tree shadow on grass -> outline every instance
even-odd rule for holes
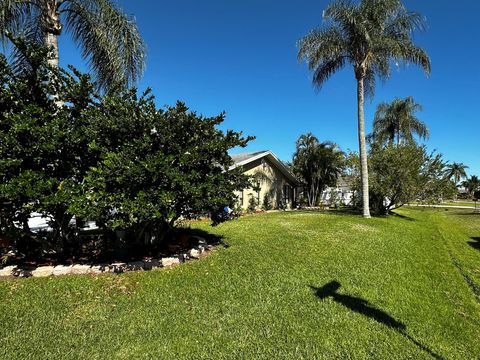
[[[401,214],[400,214],[396,212],[391,211],[389,214],[394,217],[410,221],[416,221],[418,220],[412,217]]]
[[[469,241],[468,243],[471,247],[475,249],[480,250],[480,237],[472,237],[470,238],[474,241]]]
[[[458,209],[450,209],[449,215],[456,216],[464,216],[478,219],[479,216],[480,218],[480,211],[471,211],[468,209],[461,209],[459,212]],[[480,208],[480,207],[478,208],[479,210]]]
[[[380,323],[393,329],[424,351],[436,359],[442,359],[444,358],[434,352],[425,345],[415,339],[406,332],[406,325],[395,319],[387,313],[377,308],[364,299],[348,295],[340,294],[337,292],[341,285],[338,281],[332,281],[319,288],[312,286],[309,287],[315,292],[315,295],[322,301],[330,297],[336,302],[355,312],[371,318]]]

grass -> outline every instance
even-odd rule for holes
[[[206,222],[193,225],[224,236],[229,248],[220,248],[206,258],[168,270],[129,273],[118,276],[74,277],[0,281],[0,357],[7,359],[103,359],[107,358],[198,359],[245,359],[416,358],[475,359],[480,353],[480,240],[480,216],[469,211],[408,208],[399,210],[400,216],[367,220],[344,213],[287,212],[250,216],[209,229]]]
[[[438,204],[432,204],[433,206],[437,205],[448,206],[460,206],[475,207],[475,202],[471,200],[458,200],[456,201],[450,200],[448,201],[444,201]],[[424,205],[417,202],[412,202],[412,206],[419,205]],[[479,207],[480,209],[480,203],[477,203],[477,207]]]
[[[475,207],[475,202],[470,200],[459,200],[457,201],[448,201],[442,202],[442,205],[463,206],[466,206]],[[478,207],[480,207],[480,204],[477,204]]]

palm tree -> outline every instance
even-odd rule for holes
[[[345,155],[334,142],[320,142],[311,132],[300,136],[296,143],[296,151],[293,157],[292,165],[294,173],[306,184],[306,192],[309,206],[315,206],[319,197],[326,187],[335,185],[343,167]]]
[[[374,118],[373,131],[371,138],[382,143],[387,140],[392,143],[396,140],[398,146],[402,141],[413,142],[413,135],[415,134],[422,139],[428,139],[429,133],[426,124],[416,117],[415,113],[423,108],[422,106],[414,101],[413,97],[408,97],[404,99],[396,99],[389,103],[382,103],[378,105]]]
[[[476,175],[472,176],[463,182],[462,185],[467,189],[469,196],[473,197],[473,194],[480,189],[480,180]]]
[[[377,76],[384,80],[390,76],[391,62],[419,64],[428,75],[430,71],[430,59],[424,50],[414,45],[412,38],[413,31],[417,29],[423,29],[423,18],[417,13],[408,11],[400,0],[361,0],[359,4],[344,0],[339,0],[328,6],[323,14],[325,26],[313,30],[299,41],[298,60],[305,59],[309,68],[313,73],[313,83],[318,87],[325,83],[333,74],[349,64],[353,67],[357,85],[358,117],[358,132],[361,166],[363,209],[363,216],[370,218],[369,201],[368,172],[366,148],[364,117],[364,95],[373,96]]]
[[[459,185],[458,184],[462,178],[467,178],[466,169],[470,168],[462,163],[458,163],[454,162],[452,164],[448,164],[446,167],[446,175],[449,179],[453,179],[455,183],[455,185]]]
[[[75,43],[80,47],[83,58],[87,60],[96,76],[99,87],[107,90],[117,86],[128,86],[135,82],[142,74],[145,64],[145,46],[134,21],[126,15],[110,0],[0,0],[0,39],[4,44],[11,35],[24,37],[29,41],[37,43],[43,43],[49,47],[51,51],[50,65],[58,69],[59,64],[59,55],[58,38],[62,33],[64,29],[71,35]]]

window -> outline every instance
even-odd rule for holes
[[[243,189],[240,193],[238,199],[240,208],[241,207],[243,207],[244,201],[244,191]]]

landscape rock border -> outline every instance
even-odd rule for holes
[[[0,268],[0,278],[14,277],[16,278],[39,277],[74,275],[80,275],[112,273],[117,274],[134,271],[147,271],[164,268],[169,268],[189,260],[198,259],[207,251],[211,250],[214,246],[208,245],[205,240],[199,238],[199,245],[187,251],[173,256],[161,258],[147,258],[140,261],[126,262],[118,262],[107,264],[79,264],[69,265],[41,266],[31,269],[25,269],[15,265]]]

